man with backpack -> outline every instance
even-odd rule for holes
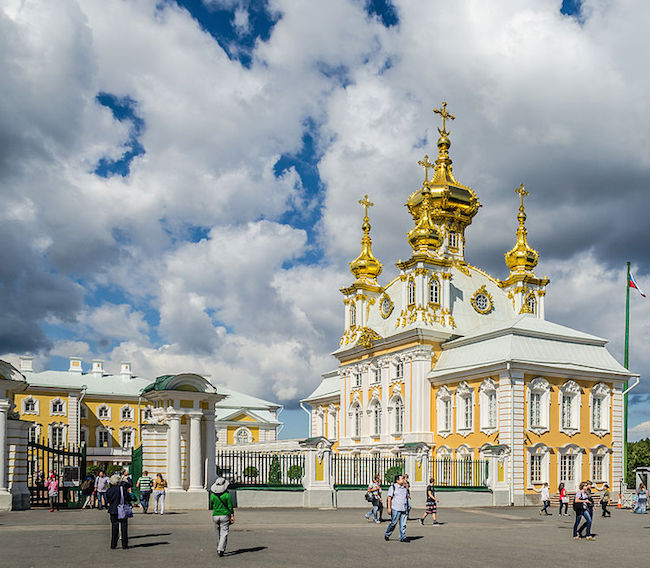
[[[380,483],[381,479],[379,475],[375,475],[373,481],[369,486],[365,497],[368,502],[372,504],[372,509],[365,515],[366,519],[370,521],[372,516],[372,519],[376,524],[380,523],[381,499],[381,487]]]
[[[406,537],[406,532],[408,500],[409,493],[405,483],[404,476],[400,474],[395,477],[395,481],[389,489],[387,497],[387,512],[391,518],[390,523],[385,532],[384,537],[387,542],[395,528],[399,523],[400,542],[409,542]]]

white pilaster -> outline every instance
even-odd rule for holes
[[[189,414],[190,424],[190,447],[189,451],[190,455],[190,481],[189,490],[203,490],[203,478],[202,455],[201,428],[201,414]]]
[[[11,404],[6,400],[0,400],[0,493],[8,493],[7,460],[7,437],[8,439],[7,422],[8,412]]]
[[[216,477],[215,434],[215,417],[214,410],[210,410],[204,415],[205,435],[205,482],[204,487],[209,489],[213,483]]]
[[[182,490],[181,452],[181,439],[180,422],[181,416],[178,414],[172,414],[168,416],[169,429],[168,434],[168,482],[170,490]]]

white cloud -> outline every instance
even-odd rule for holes
[[[628,440],[632,442],[641,440],[642,439],[650,438],[650,421],[646,421],[637,425],[633,427],[628,430]]]

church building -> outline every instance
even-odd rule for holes
[[[544,481],[554,490],[561,481],[573,492],[581,480],[592,479],[599,490],[605,482],[618,483],[623,474],[624,383],[635,376],[621,365],[606,351],[607,340],[545,320],[545,294],[550,279],[534,274],[539,254],[528,244],[524,198],[528,194],[523,185],[515,190],[519,198],[518,225],[514,247],[504,255],[509,274],[502,280],[465,261],[466,231],[481,207],[476,192],[458,181],[452,172],[448,122],[454,118],[444,103],[433,111],[442,117],[437,159],[432,164],[427,156],[420,162],[425,174],[422,186],[407,197],[406,206],[415,223],[406,238],[413,252],[408,260],[397,262],[398,276],[386,284],[379,281],[383,266],[371,251],[368,195],[360,202],[365,208],[362,226],[361,253],[350,265],[354,280],[342,289],[344,313],[343,333],[337,351],[338,369],[324,375],[321,384],[304,402],[311,406],[310,435],[329,437],[338,453],[398,455],[406,445],[425,444],[431,457],[438,460],[485,459],[496,466],[491,489],[504,495],[503,502],[518,504],[537,502]]]

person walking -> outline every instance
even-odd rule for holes
[[[93,479],[90,474],[85,481],[81,485],[81,491],[85,498],[84,505],[83,503],[82,509],[88,508],[92,508],[92,498],[94,490],[94,483]]]
[[[587,495],[588,502],[587,503],[587,510],[589,514],[591,521],[591,526],[593,526],[594,520],[594,512],[593,514],[595,504],[594,497],[593,485],[590,479],[585,482],[585,491]]]
[[[560,483],[558,487],[559,499],[559,515],[568,516],[568,507],[569,499],[566,488],[564,483]],[[564,513],[562,512],[564,507]]]
[[[384,538],[387,542],[395,528],[399,523],[400,542],[408,542],[406,536],[407,510],[408,490],[405,485],[405,480],[403,475],[397,475],[394,482],[389,489],[387,497],[387,512],[391,518],[389,525],[386,529]]]
[[[632,513],[639,514],[646,514],[647,510],[648,490],[644,484],[640,484],[640,485],[635,498],[635,505]]]
[[[370,521],[372,516],[375,523],[380,523],[379,516],[379,509],[381,501],[381,487],[380,483],[381,479],[379,475],[376,475],[370,485],[368,486],[367,493],[370,499],[370,503],[372,504],[372,509],[366,513],[365,518]]]
[[[588,508],[589,498],[585,490],[586,482],[580,482],[579,489],[575,495],[573,507],[576,515],[576,517],[573,529],[573,537],[575,541],[583,538],[583,532],[586,528],[586,540],[595,540],[591,533],[591,526],[592,520],[589,514]],[[579,527],[580,523],[584,517],[585,523]]]
[[[229,483],[225,478],[219,476],[211,487],[210,501],[210,505],[212,509],[212,518],[216,532],[217,548],[218,557],[223,557],[226,548],[230,525],[235,522],[234,511],[230,494],[227,490]]]
[[[106,504],[106,493],[108,489],[109,485],[109,480],[104,471],[100,471],[97,478],[95,480],[95,489],[97,500],[97,505],[98,510],[102,510],[102,509]]]
[[[148,475],[148,471],[144,470],[142,476],[137,480],[136,486],[140,492],[140,501],[144,514],[147,514],[150,499],[153,485],[153,479]]]
[[[128,549],[128,513],[124,510],[130,507],[129,488],[121,479],[120,473],[115,473],[109,479],[110,485],[105,496],[111,524],[111,537],[110,548],[114,550],[121,535],[122,549]]]
[[[548,508],[550,505],[550,500],[549,487],[547,481],[543,485],[541,492],[541,500],[544,507],[540,509],[539,514],[551,515],[553,514],[548,512]]]
[[[425,512],[423,516],[419,519],[420,524],[424,527],[424,521],[429,514],[431,514],[433,521],[433,525],[439,525],[439,522],[437,520],[437,507],[438,501],[435,496],[434,478],[431,478],[428,485],[426,489],[426,501]]]
[[[59,483],[57,479],[54,471],[51,471],[47,481],[45,485],[47,489],[48,493],[48,497],[50,505],[50,512],[54,512],[55,507],[57,511],[60,511],[58,500],[59,487]]]
[[[405,483],[405,486],[407,490],[407,519],[408,521],[410,517],[411,505],[411,501],[410,486],[408,474],[403,475]]]
[[[162,474],[158,473],[155,480],[153,485],[154,507],[154,514],[159,513],[160,515],[164,514],[164,510],[165,496],[166,495],[165,488],[167,487],[167,483],[163,478]]]
[[[610,491],[609,486],[606,482],[603,487],[604,489],[601,498],[602,517],[611,517],[611,513],[607,508],[609,504],[610,500]]]

